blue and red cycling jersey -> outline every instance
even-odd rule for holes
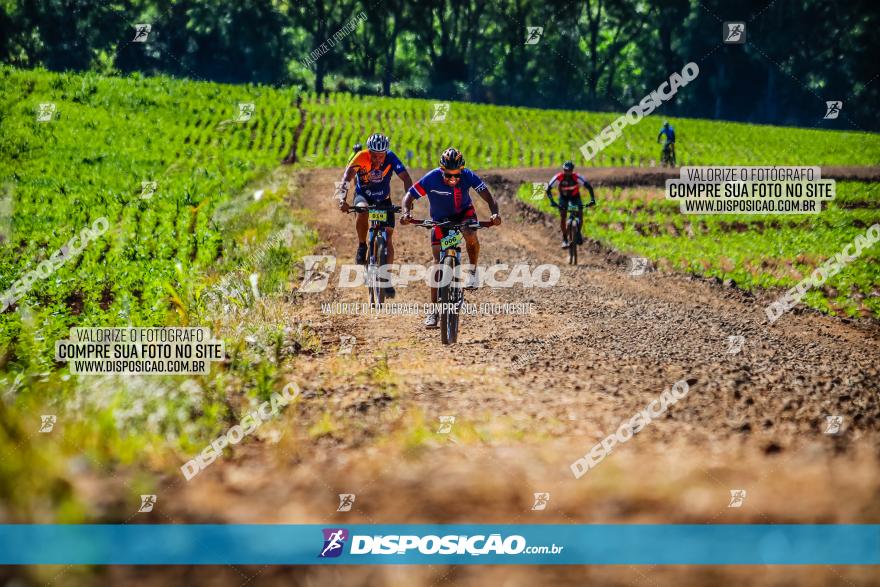
[[[356,173],[356,194],[361,195],[369,202],[375,204],[388,198],[391,194],[390,183],[392,171],[399,175],[405,172],[406,168],[397,156],[391,150],[387,151],[384,161],[379,167],[373,167],[369,150],[362,150],[353,156],[349,163],[349,167],[353,167]]]
[[[487,190],[487,186],[474,172],[466,168],[461,170],[461,178],[456,186],[449,185],[444,182],[443,173],[439,167],[429,172],[412,186],[408,192],[417,199],[427,195],[430,207],[430,214],[433,221],[440,222],[459,214],[472,207],[472,201],[468,191],[472,188],[479,191]]]

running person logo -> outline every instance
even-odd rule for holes
[[[745,43],[746,31],[744,22],[723,22],[724,29],[723,42],[727,44],[741,44]]]
[[[844,421],[843,416],[837,415],[829,415],[831,416],[826,416],[827,424],[824,434],[829,435],[836,435],[840,433],[842,429]]]
[[[744,503],[747,494],[746,490],[742,489],[730,489],[730,501],[727,507],[730,508],[740,508]]]
[[[640,276],[644,274],[648,268],[648,259],[643,257],[631,257],[629,260],[629,267],[628,271],[629,275],[634,276]]]
[[[823,119],[837,119],[842,109],[842,101],[826,101],[826,113]]]
[[[356,344],[356,337],[348,335],[340,335],[340,343],[337,355],[351,355],[354,347]]]
[[[455,416],[439,416],[440,426],[437,431],[437,434],[446,434],[450,433],[455,422]]]
[[[326,290],[331,275],[335,269],[336,265],[336,257],[327,255],[309,255],[303,257],[304,267],[303,281],[298,291],[308,293],[316,293]]]
[[[158,181],[141,181],[141,190],[140,199],[151,199],[155,193],[157,189],[158,185]]]
[[[744,336],[740,335],[732,335],[728,337],[728,345],[727,354],[738,354],[741,350],[744,344]]]
[[[547,506],[550,499],[550,493],[544,492],[539,493],[534,493],[534,503],[531,510],[538,511],[545,510]]]
[[[434,103],[434,112],[432,117],[431,122],[442,122],[446,120],[446,117],[450,107],[449,103]]]
[[[157,499],[156,495],[151,494],[149,495],[140,495],[142,502],[138,511],[139,512],[145,513],[153,511],[154,507],[156,504]]]
[[[525,44],[529,45],[536,44],[540,41],[543,33],[543,27],[535,27],[527,26],[526,37]]]
[[[319,555],[319,558],[333,558],[338,557],[343,553],[345,541],[349,538],[349,534],[348,530],[340,528],[326,528],[322,530],[324,538],[322,550]]]
[[[532,182],[532,190],[531,201],[539,201],[544,199],[548,184],[541,182]]]
[[[356,494],[338,494],[340,502],[338,507],[337,512],[344,512],[351,511],[354,502],[356,498]]]
[[[38,109],[37,122],[47,122],[52,121],[54,114],[56,110],[56,105],[53,103],[40,103]]]
[[[47,433],[52,431],[56,422],[57,422],[57,417],[54,415],[41,415],[41,424],[39,432],[43,433]]]
[[[250,121],[253,116],[255,112],[255,107],[254,103],[238,103],[239,112],[234,122],[245,122]]]
[[[136,42],[141,43],[146,42],[151,31],[151,24],[137,24],[134,28],[136,29],[134,39],[133,37],[132,42]]]

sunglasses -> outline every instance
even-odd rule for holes
[[[460,178],[461,176],[461,172],[455,173],[444,172],[443,174],[445,178]]]

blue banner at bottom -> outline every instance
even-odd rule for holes
[[[275,564],[279,565],[332,564],[520,564],[611,565],[627,564],[692,565],[875,565],[880,564],[880,525],[529,525],[471,524],[459,525],[0,525],[0,564],[189,565],[226,564]]]

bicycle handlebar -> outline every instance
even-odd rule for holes
[[[346,213],[362,213],[371,211],[375,210],[390,211],[397,213],[402,211],[402,207],[398,206],[384,207],[372,205],[364,207],[365,206],[355,206],[351,205]]]
[[[455,223],[451,221],[437,222],[425,219],[411,219],[407,224],[408,224],[425,228],[444,227],[457,228],[469,228],[473,229],[486,228],[493,226],[492,221],[480,221],[476,224],[472,223],[459,222]]]

